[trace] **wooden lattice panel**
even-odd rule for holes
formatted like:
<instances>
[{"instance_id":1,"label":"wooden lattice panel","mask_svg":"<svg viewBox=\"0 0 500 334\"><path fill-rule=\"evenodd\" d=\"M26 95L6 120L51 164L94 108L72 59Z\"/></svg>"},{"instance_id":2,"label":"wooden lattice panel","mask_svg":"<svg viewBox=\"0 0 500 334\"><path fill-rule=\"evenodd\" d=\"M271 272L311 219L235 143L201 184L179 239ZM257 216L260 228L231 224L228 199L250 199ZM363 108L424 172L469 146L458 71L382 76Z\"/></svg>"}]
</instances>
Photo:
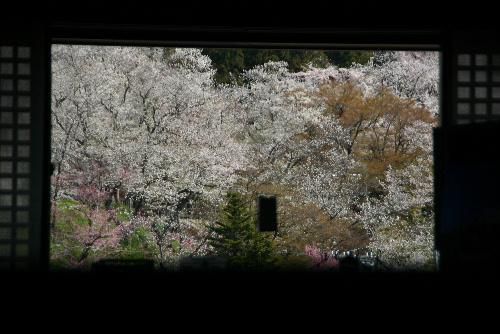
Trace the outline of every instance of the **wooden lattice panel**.
<instances>
[{"instance_id":1,"label":"wooden lattice panel","mask_svg":"<svg viewBox=\"0 0 500 334\"><path fill-rule=\"evenodd\" d=\"M463 124L487 122L500 120L500 54L482 53L461 53L456 56L455 62L456 74L455 110L454 117L454 123L459 125Z\"/></svg>"},{"instance_id":2,"label":"wooden lattice panel","mask_svg":"<svg viewBox=\"0 0 500 334\"><path fill-rule=\"evenodd\" d=\"M32 106L31 95L31 47L19 45L0 45L0 52L0 269L21 269L28 266L30 253L30 210L31 198L30 194L31 174L31 110Z\"/></svg>"}]
</instances>

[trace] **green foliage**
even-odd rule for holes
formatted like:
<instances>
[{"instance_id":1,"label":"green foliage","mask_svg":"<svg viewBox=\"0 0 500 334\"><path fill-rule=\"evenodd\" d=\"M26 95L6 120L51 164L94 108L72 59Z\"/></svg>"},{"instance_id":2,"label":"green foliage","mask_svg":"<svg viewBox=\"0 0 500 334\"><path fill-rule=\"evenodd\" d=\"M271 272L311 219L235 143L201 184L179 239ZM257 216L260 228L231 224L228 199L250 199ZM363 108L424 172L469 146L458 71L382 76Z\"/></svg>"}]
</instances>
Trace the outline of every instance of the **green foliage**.
<instances>
[{"instance_id":1,"label":"green foliage","mask_svg":"<svg viewBox=\"0 0 500 334\"><path fill-rule=\"evenodd\" d=\"M115 203L113 206L113 207L116 211L116 215L118 220L122 222L130 220L133 214L132 210L130 210L128 206L124 204L119 204Z\"/></svg>"},{"instance_id":2,"label":"green foliage","mask_svg":"<svg viewBox=\"0 0 500 334\"><path fill-rule=\"evenodd\" d=\"M318 50L300 50L278 49L212 49L208 48L203 50L203 54L209 56L216 70L215 79L216 83L234 83L241 84L243 80L241 75L243 71L247 70L270 61L286 61L291 72L297 72L305 69L310 64L319 67L326 67L329 63L328 57L324 51Z\"/></svg>"},{"instance_id":3,"label":"green foliage","mask_svg":"<svg viewBox=\"0 0 500 334\"><path fill-rule=\"evenodd\" d=\"M363 65L367 63L374 54L374 51L326 51L329 61L336 66L343 68L349 67L354 63L362 64Z\"/></svg>"},{"instance_id":4,"label":"green foliage","mask_svg":"<svg viewBox=\"0 0 500 334\"><path fill-rule=\"evenodd\" d=\"M243 80L241 75L244 71L271 61L283 61L287 62L290 72L296 72L305 70L309 64L321 68L333 64L339 67L350 67L353 63L366 64L374 54L372 51L334 51L312 50L269 49L249 49L235 48L231 49L211 48L206 48L202 53L209 56L216 71L215 78L215 82L221 84L226 84L233 83L242 84Z\"/></svg>"},{"instance_id":5,"label":"green foliage","mask_svg":"<svg viewBox=\"0 0 500 334\"><path fill-rule=\"evenodd\" d=\"M54 229L51 234L51 267L53 270L66 269L76 265L85 248L77 239L76 234L79 228L89 226L89 221L85 214L92 210L83 203L69 199L62 199L57 201L57 205L55 207L57 219ZM148 259L153 257L152 250L148 248L149 233L143 228L138 228L127 238L122 241L114 256L124 259ZM126 205L120 204L115 204L114 207L116 211L119 221L125 222L129 221L132 214ZM85 263L78 264L81 269L88 265L103 255L99 250L97 251L91 250Z\"/></svg>"},{"instance_id":6,"label":"green foliage","mask_svg":"<svg viewBox=\"0 0 500 334\"><path fill-rule=\"evenodd\" d=\"M57 207L60 211L67 212L73 210L80 204L79 202L71 199L61 199L57 201Z\"/></svg>"},{"instance_id":7,"label":"green foliage","mask_svg":"<svg viewBox=\"0 0 500 334\"><path fill-rule=\"evenodd\" d=\"M59 231L63 233L72 233L76 225L85 226L89 223L88 219L85 215L82 208L82 204L76 201L69 199L62 199L57 202L56 208L58 216L57 222L55 228Z\"/></svg>"},{"instance_id":8,"label":"green foliage","mask_svg":"<svg viewBox=\"0 0 500 334\"><path fill-rule=\"evenodd\" d=\"M246 204L243 196L237 193L227 193L227 202L222 212L221 221L209 228L213 236L208 240L217 255L227 258L229 264L232 268L245 269L259 269L268 268L274 261L274 253L272 241L265 235L257 231L254 216Z\"/></svg>"},{"instance_id":9,"label":"green foliage","mask_svg":"<svg viewBox=\"0 0 500 334\"><path fill-rule=\"evenodd\" d=\"M75 234L78 228L82 226L88 226L89 222L84 212L89 209L80 202L70 199L59 199L55 207L57 219L54 229L51 234L51 244L50 248L51 256L51 268L54 270L62 270L75 265L71 262L80 256L85 248L75 240Z\"/></svg>"},{"instance_id":10,"label":"green foliage","mask_svg":"<svg viewBox=\"0 0 500 334\"><path fill-rule=\"evenodd\" d=\"M126 259L148 259L153 258L152 251L148 246L148 241L150 237L149 232L144 228L140 227L140 228L135 229L133 233L128 237L121 242L121 246L119 252L121 258Z\"/></svg>"},{"instance_id":11,"label":"green foliage","mask_svg":"<svg viewBox=\"0 0 500 334\"><path fill-rule=\"evenodd\" d=\"M181 250L181 243L177 240L173 240L171 243L171 245L172 249L175 254L179 253Z\"/></svg>"},{"instance_id":12,"label":"green foliage","mask_svg":"<svg viewBox=\"0 0 500 334\"><path fill-rule=\"evenodd\" d=\"M216 83L231 83L235 82L241 83L241 79L240 75L247 66L245 63L245 53L244 49L204 49L203 53L210 57L213 65L216 70L215 79Z\"/></svg>"},{"instance_id":13,"label":"green foliage","mask_svg":"<svg viewBox=\"0 0 500 334\"><path fill-rule=\"evenodd\" d=\"M318 67L326 67L328 64L328 58L324 52L319 50L291 50L285 49L281 50L263 49L250 49L247 52L249 58L246 63L249 68L271 61L283 61L287 62L289 70L292 72L304 71L308 65L311 64Z\"/></svg>"}]
</instances>

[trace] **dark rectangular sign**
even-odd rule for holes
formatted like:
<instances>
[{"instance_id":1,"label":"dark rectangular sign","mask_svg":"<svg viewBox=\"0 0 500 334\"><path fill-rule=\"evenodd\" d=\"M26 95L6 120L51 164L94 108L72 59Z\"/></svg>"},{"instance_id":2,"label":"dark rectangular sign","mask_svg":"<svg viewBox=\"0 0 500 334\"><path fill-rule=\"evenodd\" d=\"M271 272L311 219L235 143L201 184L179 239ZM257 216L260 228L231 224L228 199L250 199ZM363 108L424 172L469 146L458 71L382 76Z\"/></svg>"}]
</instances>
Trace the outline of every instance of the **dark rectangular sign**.
<instances>
[{"instance_id":1,"label":"dark rectangular sign","mask_svg":"<svg viewBox=\"0 0 500 334\"><path fill-rule=\"evenodd\" d=\"M259 231L264 232L273 231L277 231L277 200L275 196L264 196L262 195L258 197L258 227Z\"/></svg>"}]
</instances>

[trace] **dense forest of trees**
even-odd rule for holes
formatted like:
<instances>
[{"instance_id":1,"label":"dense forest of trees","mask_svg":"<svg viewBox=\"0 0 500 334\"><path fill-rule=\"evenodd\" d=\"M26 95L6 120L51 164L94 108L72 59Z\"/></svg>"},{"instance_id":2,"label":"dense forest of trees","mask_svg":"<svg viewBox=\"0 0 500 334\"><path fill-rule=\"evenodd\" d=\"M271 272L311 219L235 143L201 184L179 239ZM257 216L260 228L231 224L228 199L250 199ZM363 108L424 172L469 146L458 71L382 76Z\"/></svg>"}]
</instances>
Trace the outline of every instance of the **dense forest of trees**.
<instances>
[{"instance_id":1,"label":"dense forest of trees","mask_svg":"<svg viewBox=\"0 0 500 334\"><path fill-rule=\"evenodd\" d=\"M432 129L438 121L438 54L431 52L356 52L332 53L319 51L225 50L177 49L53 45L52 54L52 160L56 168L52 178L51 259L54 267L87 268L95 261L106 258L153 258L159 266L174 268L187 257L211 255L230 258L238 267L264 265L336 268L335 260L317 255L337 251L352 250L376 252L387 269L433 269L433 218ZM278 215L279 229L275 235L258 233L253 226L256 196L263 193L279 197Z\"/></svg>"},{"instance_id":2,"label":"dense forest of trees","mask_svg":"<svg viewBox=\"0 0 500 334\"><path fill-rule=\"evenodd\" d=\"M231 83L235 82L240 83L243 81L243 72L259 65L272 61L283 61L287 63L289 71L293 72L297 72L305 70L310 66L325 68L332 64L339 67L350 67L353 63L360 64L366 64L374 54L370 51L335 51L313 50L265 49L209 49L203 49L202 53L206 55L211 59L216 70L214 78L216 83Z\"/></svg>"}]
</instances>

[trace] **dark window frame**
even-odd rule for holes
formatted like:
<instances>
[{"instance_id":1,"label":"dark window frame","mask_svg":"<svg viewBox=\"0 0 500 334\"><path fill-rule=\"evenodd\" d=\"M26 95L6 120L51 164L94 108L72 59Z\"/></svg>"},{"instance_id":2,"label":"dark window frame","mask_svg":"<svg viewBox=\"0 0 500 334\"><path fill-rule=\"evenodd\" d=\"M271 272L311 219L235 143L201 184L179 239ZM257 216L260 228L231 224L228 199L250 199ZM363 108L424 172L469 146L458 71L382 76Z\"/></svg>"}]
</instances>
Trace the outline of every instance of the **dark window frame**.
<instances>
[{"instance_id":1,"label":"dark window frame","mask_svg":"<svg viewBox=\"0 0 500 334\"><path fill-rule=\"evenodd\" d=\"M42 203L40 258L39 268L48 272L50 264L50 192L51 162L51 45L58 44L168 47L254 48L285 49L376 50L415 51L440 51L440 128L448 128L451 124L452 109L453 69L452 58L454 54L449 33L443 29L427 30L400 29L366 30L338 28L338 29L258 27L177 26L101 24L79 24L62 22L54 23L47 27L44 46L45 64L45 94L46 98L44 119L47 127L44 132L44 146L43 155L46 172L42 181L43 188ZM440 187L439 179L443 172L441 167L435 165L434 181L435 189L435 230L440 208L438 192Z\"/></svg>"}]
</instances>

